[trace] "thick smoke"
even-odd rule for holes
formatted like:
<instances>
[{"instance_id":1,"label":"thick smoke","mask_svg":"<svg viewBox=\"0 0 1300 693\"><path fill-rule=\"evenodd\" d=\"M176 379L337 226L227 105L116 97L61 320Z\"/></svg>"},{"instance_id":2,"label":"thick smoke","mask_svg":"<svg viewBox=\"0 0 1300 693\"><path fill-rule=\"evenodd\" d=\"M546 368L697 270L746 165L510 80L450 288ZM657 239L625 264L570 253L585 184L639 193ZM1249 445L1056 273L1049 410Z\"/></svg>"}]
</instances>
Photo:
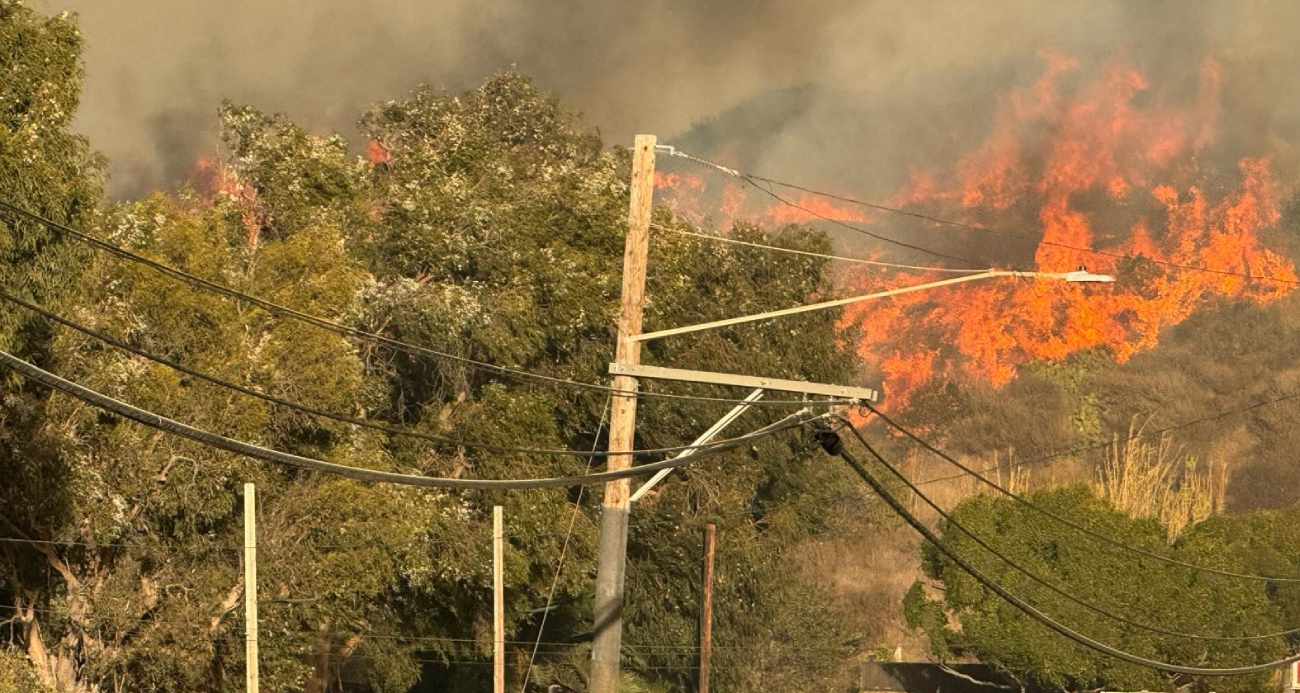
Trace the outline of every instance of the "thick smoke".
<instances>
[{"instance_id":1,"label":"thick smoke","mask_svg":"<svg viewBox=\"0 0 1300 693\"><path fill-rule=\"evenodd\" d=\"M963 148L984 132L995 96L1039 71L1036 53L1049 49L1089 59L1123 55L1162 84L1193 83L1201 60L1209 55L1224 64L1234 117L1223 137L1274 137L1271 146L1285 157L1297 132L1300 94L1289 85L1300 64L1300 45L1293 38L1300 5L1289 1L1047 3L1030 0L970 3L728 1L660 0L632 3L579 0L569 3L396 0L375 3L335 0L184 2L158 0L30 0L42 12L79 12L87 43L88 78L79 126L111 160L113 192L131 196L181 181L196 159L215 150L215 109L224 98L286 113L309 128L353 135L352 123L369 104L399 96L421 82L456 90L474 86L495 70L516 65L585 113L610 142L627 142L636 131L670 137L746 103L771 104L798 97L783 119L749 118L766 131L726 133L731 157L784 176L819 183L848 181L867 192L890 185L912 163ZM799 85L816 86L792 92L773 91Z\"/></svg>"}]
</instances>

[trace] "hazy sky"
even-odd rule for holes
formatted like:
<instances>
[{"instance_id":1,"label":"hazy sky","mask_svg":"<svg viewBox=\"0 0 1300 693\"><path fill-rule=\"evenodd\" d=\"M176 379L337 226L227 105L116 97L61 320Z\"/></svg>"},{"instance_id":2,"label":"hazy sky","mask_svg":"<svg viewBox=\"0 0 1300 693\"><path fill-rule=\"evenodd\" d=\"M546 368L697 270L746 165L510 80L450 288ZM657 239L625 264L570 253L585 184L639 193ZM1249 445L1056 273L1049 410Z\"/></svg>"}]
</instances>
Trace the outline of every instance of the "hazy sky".
<instances>
[{"instance_id":1,"label":"hazy sky","mask_svg":"<svg viewBox=\"0 0 1300 693\"><path fill-rule=\"evenodd\" d=\"M867 104L902 104L901 123L871 123L878 132L925 123L936 133L954 128L969 114L951 112L952 103L989 103L1013 81L1039 69L1034 56L1044 48L1086 56L1125 54L1161 75L1194 74L1207 53L1234 66L1237 81L1249 85L1256 128L1293 123L1297 95L1293 83L1300 57L1292 32L1300 23L1300 3L1282 0L1048 3L1037 0L908 1L648 0L494 1L442 0L28 0L40 12L75 11L81 16L88 76L78 126L111 161L112 190L133 195L183 178L195 158L215 151L215 110L224 98L287 114L312 130L351 133L352 124L369 104L401 96L421 82L457 91L478 84L494 70L516 66L584 112L610 143L627 142L636 131L669 136L766 91L813 82ZM817 160L847 155L836 142L817 142L815 112L791 139L819 147ZM786 156L781 163L817 166Z\"/></svg>"}]
</instances>

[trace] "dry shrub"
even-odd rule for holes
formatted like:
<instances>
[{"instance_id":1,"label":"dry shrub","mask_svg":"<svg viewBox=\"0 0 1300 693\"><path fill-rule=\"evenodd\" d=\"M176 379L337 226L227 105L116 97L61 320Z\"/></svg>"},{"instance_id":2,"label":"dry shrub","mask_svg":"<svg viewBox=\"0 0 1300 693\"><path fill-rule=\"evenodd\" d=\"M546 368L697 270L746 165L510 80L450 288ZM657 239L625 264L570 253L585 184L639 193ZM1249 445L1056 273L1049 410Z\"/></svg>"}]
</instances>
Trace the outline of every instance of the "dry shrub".
<instances>
[{"instance_id":1,"label":"dry shrub","mask_svg":"<svg viewBox=\"0 0 1300 693\"><path fill-rule=\"evenodd\" d=\"M1023 494L1029 491L1030 473L1030 468L1025 465L1018 464L1015 458L1015 452L1013 448L1008 450L1005 460L1005 466L998 452L994 452L992 459L992 467L996 470L993 479L1001 487L1017 494Z\"/></svg>"},{"instance_id":2,"label":"dry shrub","mask_svg":"<svg viewBox=\"0 0 1300 693\"><path fill-rule=\"evenodd\" d=\"M919 540L912 529L904 525L870 526L864 522L861 527L847 531L830 541L808 541L796 549L791 557L803 570L805 580L827 593L862 638L861 653L886 652L890 657L899 656L904 661L926 661L931 656L924 635L907 628L901 600L916 579L921 578ZM989 470L985 475L998 484L1017 493L1027 493L1034 488L1076 482L1090 475L1080 459L1070 457L1054 458L1045 464L1025 464L1011 448L1004 452L978 457L965 457L964 462L979 470ZM950 510L975 494L991 492L986 486L929 453L913 449L903 456L897 467L911 479L922 482L921 490L940 507ZM897 482L889 484L916 517L934 528L941 521L936 512Z\"/></svg>"},{"instance_id":3,"label":"dry shrub","mask_svg":"<svg viewBox=\"0 0 1300 693\"><path fill-rule=\"evenodd\" d=\"M1196 456L1184 455L1168 433L1162 434L1154 443L1140 437L1142 428L1134 421L1130 425L1128 441L1120 442L1116 434L1110 453L1097 471L1093 485L1097 493L1119 509L1135 517L1155 517L1166 527L1170 538L1176 537L1184 528L1223 510L1227 483L1226 465L1221 459L1202 464Z\"/></svg>"},{"instance_id":4,"label":"dry shrub","mask_svg":"<svg viewBox=\"0 0 1300 693\"><path fill-rule=\"evenodd\" d=\"M809 542L797 549L795 559L804 571L805 579L822 589L834 600L836 609L846 615L849 623L862 638L862 651L902 648L903 659L921 658L927 649L922 637L907 628L902 608L902 596L920 574L919 540L911 529L905 526L882 528L864 526L831 542Z\"/></svg>"},{"instance_id":5,"label":"dry shrub","mask_svg":"<svg viewBox=\"0 0 1300 693\"><path fill-rule=\"evenodd\" d=\"M989 487L972 477L961 473L945 462L932 459L928 464L923 460L916 460L917 454L910 455L901 469L912 479L920 481L921 490L935 503L949 511L971 496L981 493L995 493ZM986 457L968 458L964 462L998 485L1017 494L1023 494L1031 491L1031 476L1037 469L1034 486L1041 486L1040 476L1046 479L1048 468L1024 464L1017 458L1013 448L1004 453L995 452ZM909 491L903 493L914 515L932 525L940 520L936 512ZM1051 470L1051 480L1054 484L1058 477L1055 465Z\"/></svg>"}]
</instances>

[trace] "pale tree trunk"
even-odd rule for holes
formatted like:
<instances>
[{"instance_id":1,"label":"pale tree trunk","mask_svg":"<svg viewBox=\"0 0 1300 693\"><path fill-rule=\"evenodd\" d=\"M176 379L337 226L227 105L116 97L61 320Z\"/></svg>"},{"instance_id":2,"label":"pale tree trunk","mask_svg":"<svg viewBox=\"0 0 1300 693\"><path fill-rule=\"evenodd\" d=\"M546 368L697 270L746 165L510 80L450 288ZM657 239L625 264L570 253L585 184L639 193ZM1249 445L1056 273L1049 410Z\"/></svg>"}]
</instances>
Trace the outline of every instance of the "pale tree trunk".
<instances>
[{"instance_id":1,"label":"pale tree trunk","mask_svg":"<svg viewBox=\"0 0 1300 693\"><path fill-rule=\"evenodd\" d=\"M76 662L71 653L76 649L78 639L69 634L52 653L46 646L39 621L33 607L29 605L24 618L24 639L27 644L27 654L31 659L42 682L58 693L99 693L99 687L88 683L79 678Z\"/></svg>"},{"instance_id":2,"label":"pale tree trunk","mask_svg":"<svg viewBox=\"0 0 1300 693\"><path fill-rule=\"evenodd\" d=\"M316 643L315 654L311 657L313 669L303 689L303 693L329 693L332 684L337 679L342 662L352 655L363 639L362 635L357 634L350 636L344 644L336 649L333 646L333 634L329 632L329 621L321 624Z\"/></svg>"},{"instance_id":3,"label":"pale tree trunk","mask_svg":"<svg viewBox=\"0 0 1300 693\"><path fill-rule=\"evenodd\" d=\"M47 562L62 578L66 585L69 616L77 633L70 631L53 647L46 643L36 605L39 601L36 593L30 590L18 590L25 595L16 606L23 615L23 638L27 645L27 653L32 660L42 681L59 693L98 693L98 688L79 679L76 652L103 650L102 644L97 640L85 637L89 624L87 616L90 611L85 585L49 545L34 543L35 548L45 557ZM31 539L28 535L6 518L0 517L6 525L23 539Z\"/></svg>"},{"instance_id":4,"label":"pale tree trunk","mask_svg":"<svg viewBox=\"0 0 1300 693\"><path fill-rule=\"evenodd\" d=\"M332 652L332 636L329 632L329 621L325 620L320 625L315 644L315 653L311 656L312 670L303 688L303 693L327 693L330 676L330 660Z\"/></svg>"}]
</instances>

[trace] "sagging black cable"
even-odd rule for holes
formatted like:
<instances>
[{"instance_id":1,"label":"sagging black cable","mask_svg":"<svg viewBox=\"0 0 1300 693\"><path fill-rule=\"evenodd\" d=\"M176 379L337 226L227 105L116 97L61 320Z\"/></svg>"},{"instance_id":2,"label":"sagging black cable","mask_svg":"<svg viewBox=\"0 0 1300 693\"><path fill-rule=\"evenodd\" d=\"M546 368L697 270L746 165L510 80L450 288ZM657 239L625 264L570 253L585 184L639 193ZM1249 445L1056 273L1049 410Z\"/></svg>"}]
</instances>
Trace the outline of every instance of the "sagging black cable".
<instances>
[{"instance_id":1,"label":"sagging black cable","mask_svg":"<svg viewBox=\"0 0 1300 693\"><path fill-rule=\"evenodd\" d=\"M1229 571L1191 563L1150 551L1113 538L1082 525L1038 505L1020 495L1002 486L944 452L886 415L874 406L863 403L865 407L889 426L924 448L977 480L1018 503L1063 525L1110 546L1169 564L1221 576L1267 582L1290 583L1300 583L1300 578L1267 576Z\"/></svg>"},{"instance_id":2,"label":"sagging black cable","mask_svg":"<svg viewBox=\"0 0 1300 693\"><path fill-rule=\"evenodd\" d=\"M209 374L139 348L107 334L65 318L34 304L0 290L0 299L11 302L37 314L46 319L102 342L185 374L224 388L277 405L315 416L397 435L421 439L435 443L491 452L591 458L606 457L612 454L626 454L634 456L653 455L704 449L724 442L637 450L627 453L557 449L546 449L478 443L462 439L417 431L407 428L327 411L265 393Z\"/></svg>"},{"instance_id":3,"label":"sagging black cable","mask_svg":"<svg viewBox=\"0 0 1300 693\"><path fill-rule=\"evenodd\" d=\"M1014 235L1036 241L1040 244L1119 260L1133 259L1132 255L1068 244L1048 240L1033 232L983 226L889 206L813 189L793 183L780 181L754 174L740 174L746 181L758 181L867 208L873 210L918 219L929 223L983 233L1003 235ZM1198 265L1189 265L1145 257L1150 263L1174 269L1294 285L1300 284L1300 280L1264 275L1257 275L1217 269ZM806 208L781 199L782 203L813 213ZM865 231L849 225L853 230ZM759 190L768 191L756 185Z\"/></svg>"},{"instance_id":4,"label":"sagging black cable","mask_svg":"<svg viewBox=\"0 0 1300 693\"><path fill-rule=\"evenodd\" d=\"M1042 625L1076 643L1102 654L1133 664L1169 673L1197 676L1233 676L1260 673L1277 669L1300 660L1300 654L1269 662L1239 667L1219 668L1191 667L1145 658L1095 640L1051 618L1009 591L987 576L936 535L909 511L889 491L884 484L874 477L843 445L838 435L829 429L817 431L817 438L828 454L838 456L902 519L946 557L986 588Z\"/></svg>"},{"instance_id":5,"label":"sagging black cable","mask_svg":"<svg viewBox=\"0 0 1300 693\"><path fill-rule=\"evenodd\" d=\"M756 189L772 198L779 203L801 211L824 221L887 243L942 259L950 260L966 264L974 268L987 268L990 263L973 260L939 251L879 234L821 213L804 205L799 204L782 196L769 188L759 185L757 181L768 181L754 176L742 174L740 178Z\"/></svg>"},{"instance_id":6,"label":"sagging black cable","mask_svg":"<svg viewBox=\"0 0 1300 693\"><path fill-rule=\"evenodd\" d=\"M752 434L720 443L711 448L686 455L626 469L600 472L582 476L493 480L432 477L379 471L346 466L266 448L203 430L130 405L62 378L0 350L0 365L11 369L32 380L64 393L98 408L157 430L181 436L209 446L262 460L304 469L328 473L364 481L424 487L490 490L508 490L583 486L642 475L664 469L681 467L707 456L747 444L780 432L801 426L816 417L804 409Z\"/></svg>"},{"instance_id":7,"label":"sagging black cable","mask_svg":"<svg viewBox=\"0 0 1300 693\"><path fill-rule=\"evenodd\" d=\"M967 258L943 253L934 249L893 239L827 216L778 194L770 186L776 186L846 203L877 211L916 219L937 225L990 234L1022 236L1044 245L1120 260L1132 259L1132 255L1051 241L1034 232L990 227L964 222L827 192L804 186L730 168L677 150L665 145L664 151L673 156L682 158L737 178L775 199L779 203L823 220L882 241L927 254L976 266L981 264ZM1295 285L1300 284L1300 280L1268 275L1258 275L1178 263L1146 257L1151 263L1174 269ZM765 183L767 187L758 184Z\"/></svg>"},{"instance_id":8,"label":"sagging black cable","mask_svg":"<svg viewBox=\"0 0 1300 693\"><path fill-rule=\"evenodd\" d=\"M31 220L119 258L148 267L189 285L259 307L276 317L293 319L343 336L385 346L402 352L458 363L474 369L523 380L594 391L622 398L648 398L734 404L746 403L741 399L638 391L630 392L604 385L565 379L488 363L400 341L331 321L202 278L185 271L145 257L0 199L0 208ZM832 406L852 404L855 400L762 400L748 403L752 406Z\"/></svg>"},{"instance_id":9,"label":"sagging black cable","mask_svg":"<svg viewBox=\"0 0 1300 693\"><path fill-rule=\"evenodd\" d=\"M1215 641L1255 641L1300 634L1300 628L1265 634L1237 636L1204 635L1171 631L1132 620L1091 603L1070 593L1061 587L1023 566L997 549L953 517L942 507L929 497L894 465L885 460L883 456L873 448L852 423L840 417L844 427L852 433L863 447L876 461L897 478L923 502L934 510L945 521L1009 567L1061 597L1086 609L1117 622L1142 630L1168 636L1189 639Z\"/></svg>"}]
</instances>

